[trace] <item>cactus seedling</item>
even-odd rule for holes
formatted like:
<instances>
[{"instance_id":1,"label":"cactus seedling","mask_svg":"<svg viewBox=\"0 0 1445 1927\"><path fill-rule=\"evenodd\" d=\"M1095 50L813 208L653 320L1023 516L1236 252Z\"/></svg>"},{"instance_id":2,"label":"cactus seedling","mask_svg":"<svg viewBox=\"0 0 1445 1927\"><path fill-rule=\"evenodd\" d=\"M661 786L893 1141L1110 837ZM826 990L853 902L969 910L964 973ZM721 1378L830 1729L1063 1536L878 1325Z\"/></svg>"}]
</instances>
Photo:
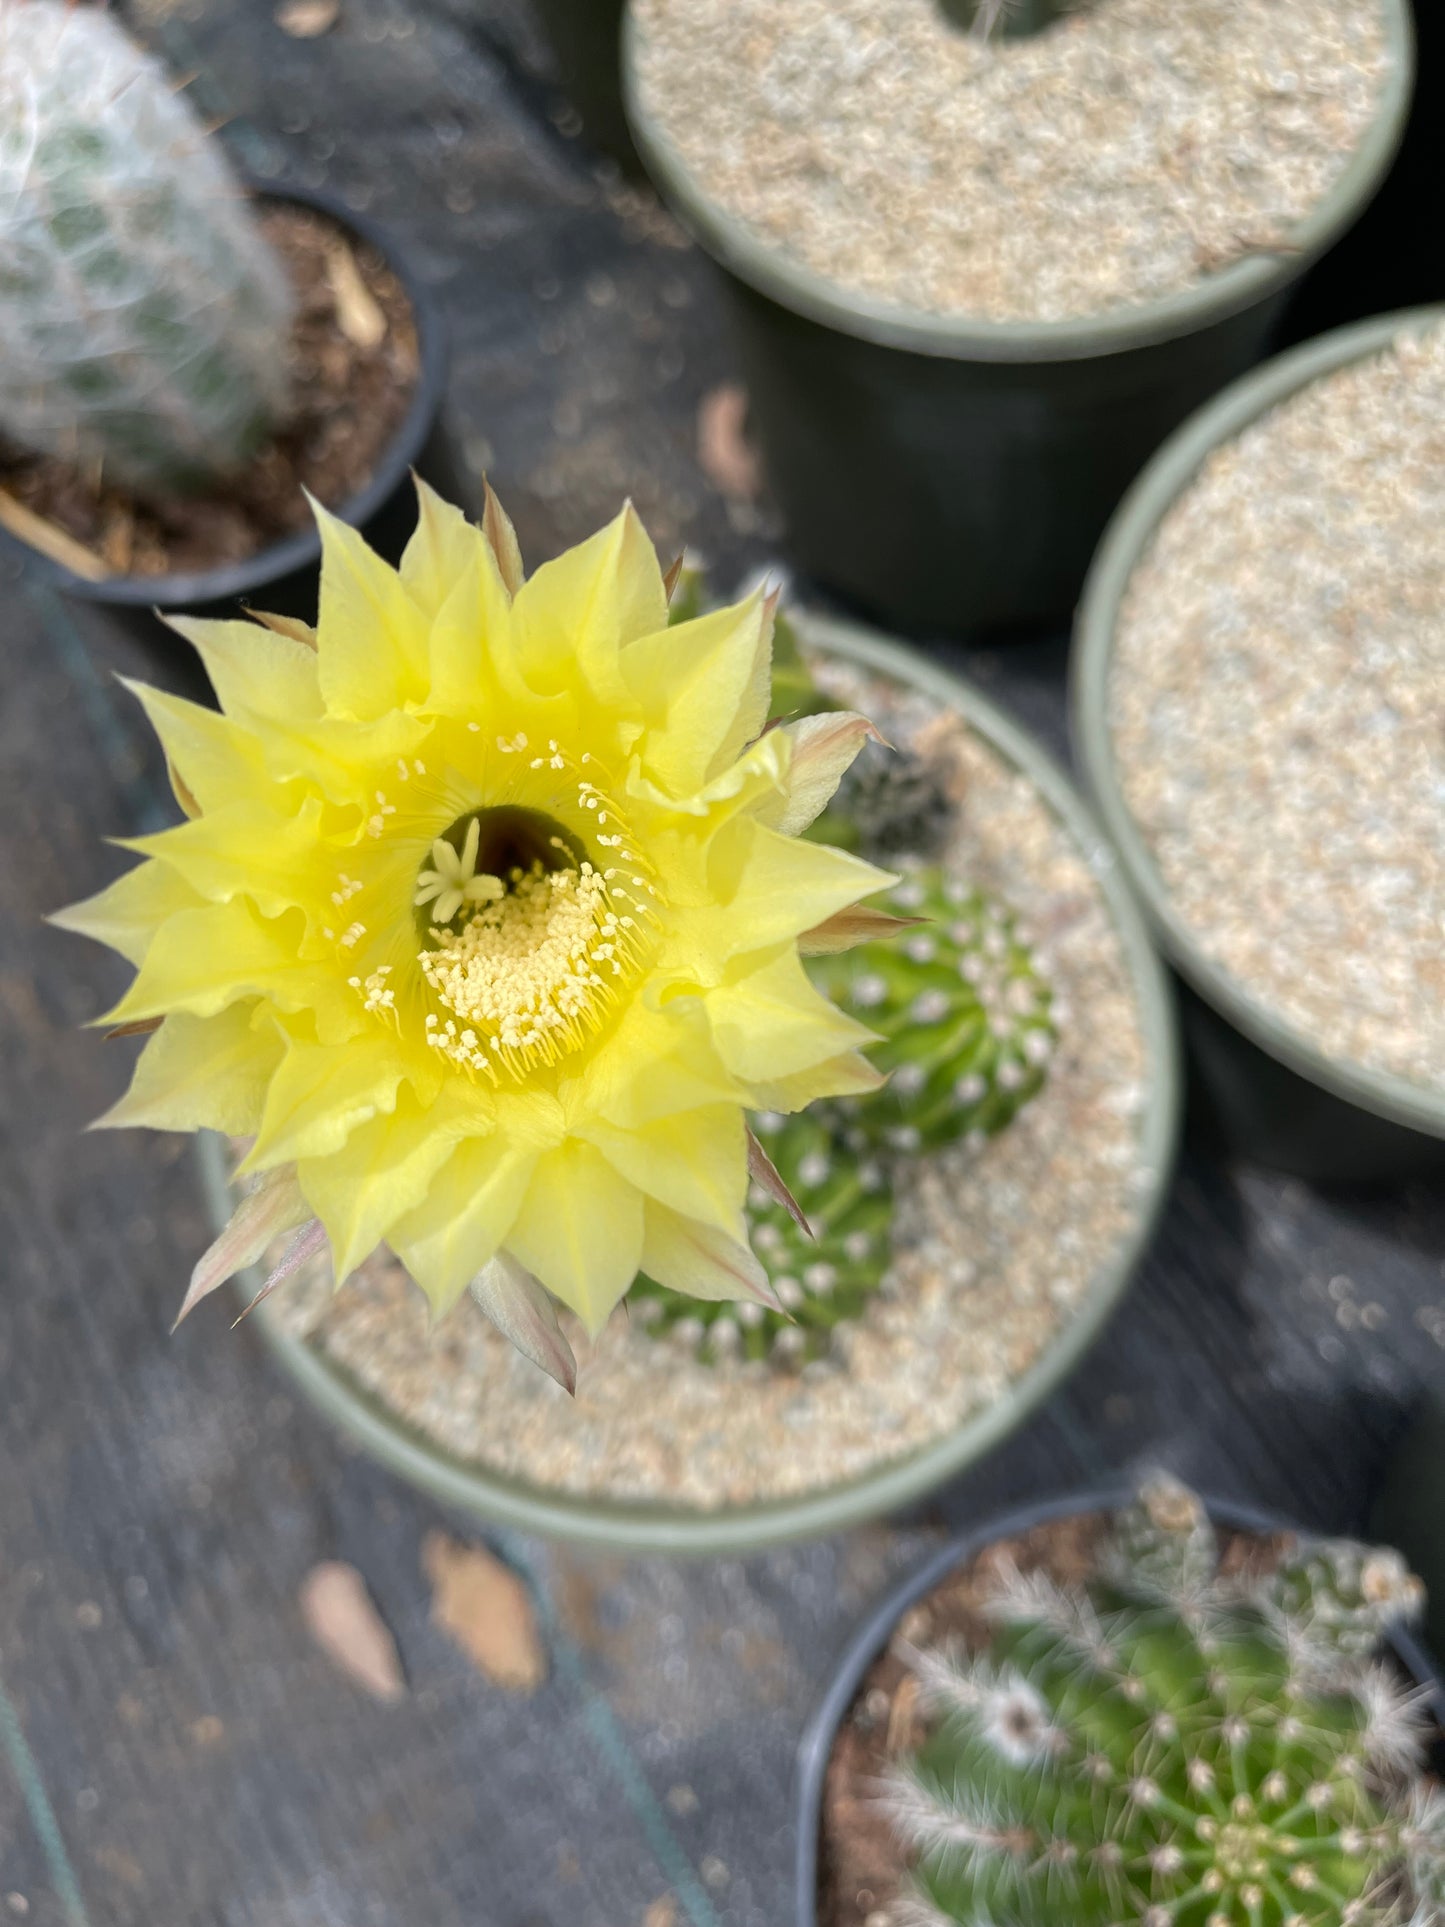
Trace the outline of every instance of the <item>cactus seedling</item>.
<instances>
[{"instance_id":1,"label":"cactus seedling","mask_svg":"<svg viewBox=\"0 0 1445 1927\"><path fill-rule=\"evenodd\" d=\"M789 1317L750 1303L712 1303L683 1297L639 1276L628 1299L634 1316L658 1336L667 1334L712 1359L770 1357L780 1364L801 1364L825 1354L840 1323L858 1318L889 1262L892 1206L883 1171L876 1163L843 1154L811 1112L787 1118L765 1113L752 1121L768 1153L811 1225L816 1237L810 1240L784 1209L757 1186L750 1194L748 1213L752 1245Z\"/></svg>"},{"instance_id":2,"label":"cactus seedling","mask_svg":"<svg viewBox=\"0 0 1445 1927\"><path fill-rule=\"evenodd\" d=\"M0 8L0 171L0 428L27 448L101 466L106 477L140 490L178 492L216 482L255 453L278 419L286 399L286 341L293 301L283 271L247 218L243 197L219 150L162 69L137 48L107 13L51 0L11 0Z\"/></svg>"},{"instance_id":3,"label":"cactus seedling","mask_svg":"<svg viewBox=\"0 0 1445 1927\"><path fill-rule=\"evenodd\" d=\"M989 1137L1002 1129L1042 1086L1056 1038L1049 987L1005 906L932 867L909 872L885 899L887 908L922 921L906 934L809 962L810 975L828 997L882 1035L868 1055L890 1080L873 1096L835 1101L826 1111L851 1146L906 1154L933 1149L973 1134Z\"/></svg>"},{"instance_id":4,"label":"cactus seedling","mask_svg":"<svg viewBox=\"0 0 1445 1927\"><path fill-rule=\"evenodd\" d=\"M887 1796L916 1868L909 1921L922 1927L1420 1927L1437 1921L1445 1880L1445 1799L1423 1782L1420 1703L1371 1653L1384 1629L1417 1611L1422 1589L1396 1555L1347 1544L1312 1543L1268 1573L1221 1574L1212 1529L1197 1498L1172 1482L1158 1481L1123 1518L1088 1590L1012 1573L991 1605L994 1634L988 1654L914 1653L910 1660L935 1726L920 1751L899 1770Z\"/></svg>"}]
</instances>

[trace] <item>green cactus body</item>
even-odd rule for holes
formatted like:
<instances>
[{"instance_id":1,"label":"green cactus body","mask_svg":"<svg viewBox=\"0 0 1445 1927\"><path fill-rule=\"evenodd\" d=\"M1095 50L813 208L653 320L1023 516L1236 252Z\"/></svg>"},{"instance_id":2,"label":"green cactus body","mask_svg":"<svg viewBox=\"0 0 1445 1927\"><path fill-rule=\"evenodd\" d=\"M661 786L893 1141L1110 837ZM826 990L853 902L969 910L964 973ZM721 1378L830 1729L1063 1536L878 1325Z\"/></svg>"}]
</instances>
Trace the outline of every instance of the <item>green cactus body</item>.
<instances>
[{"instance_id":1,"label":"green cactus body","mask_svg":"<svg viewBox=\"0 0 1445 1927\"><path fill-rule=\"evenodd\" d=\"M249 220L241 192L221 154L167 76L104 12L51 0L11 0L0 8L0 178L0 429L26 447L100 465L105 476L132 487L176 492L214 483L256 453L286 404L286 344L293 299L285 275Z\"/></svg>"},{"instance_id":2,"label":"green cactus body","mask_svg":"<svg viewBox=\"0 0 1445 1927\"><path fill-rule=\"evenodd\" d=\"M843 1154L811 1112L786 1119L769 1113L753 1120L759 1139L815 1231L810 1240L782 1207L757 1185L749 1192L748 1217L752 1245L788 1315L784 1317L755 1303L707 1303L666 1290L644 1276L635 1281L628 1301L633 1316L656 1336L670 1335L713 1360L731 1357L799 1365L826 1354L841 1323L858 1318L889 1263L892 1204L884 1173L878 1164Z\"/></svg>"},{"instance_id":3,"label":"green cactus body","mask_svg":"<svg viewBox=\"0 0 1445 1927\"><path fill-rule=\"evenodd\" d=\"M1267 1577L1221 1577L1204 1509L1179 1523L1180 1487L1161 1481L1123 1521L1097 1583L1086 1592L1012 1574L991 1607L995 1631L987 1656L916 1652L909 1658L934 1727L920 1751L900 1769L888 1796L915 1863L916 1891L900 1918L923 1927L1425 1927L1445 1870L1445 1801L1424 1786L1419 1708L1384 1666L1368 1659L1383 1629L1418 1606L1419 1586L1392 1555L1319 1543L1300 1562Z\"/></svg>"},{"instance_id":4,"label":"green cactus body","mask_svg":"<svg viewBox=\"0 0 1445 1927\"><path fill-rule=\"evenodd\" d=\"M918 928L843 953L809 960L808 971L823 994L881 1035L867 1054L890 1079L880 1092L819 1107L853 1148L911 1154L975 1135L981 1139L999 1132L1042 1087L1056 1039L1050 988L1007 908L933 867L911 871L877 905L920 921Z\"/></svg>"}]
</instances>

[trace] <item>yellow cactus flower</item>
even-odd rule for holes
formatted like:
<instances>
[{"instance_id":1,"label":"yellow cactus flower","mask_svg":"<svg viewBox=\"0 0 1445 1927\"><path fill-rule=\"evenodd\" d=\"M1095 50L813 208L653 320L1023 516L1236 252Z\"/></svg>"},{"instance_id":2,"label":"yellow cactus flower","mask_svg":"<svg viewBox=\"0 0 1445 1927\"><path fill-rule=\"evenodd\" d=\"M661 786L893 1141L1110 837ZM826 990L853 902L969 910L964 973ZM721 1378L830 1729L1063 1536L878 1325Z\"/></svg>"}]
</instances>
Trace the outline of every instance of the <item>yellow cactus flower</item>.
<instances>
[{"instance_id":1,"label":"yellow cactus flower","mask_svg":"<svg viewBox=\"0 0 1445 1927\"><path fill-rule=\"evenodd\" d=\"M122 951L138 974L106 1023L155 1030L108 1124L215 1130L252 1140L242 1171L261 1178L195 1273L183 1310L296 1226L288 1263L328 1242L339 1281L385 1240L440 1312L471 1288L498 1325L565 1383L573 1371L555 1300L597 1330L639 1272L696 1297L769 1296L766 1276L748 1249L743 1209L749 1174L775 1182L746 1128L746 1112L875 1088L879 1077L858 1053L871 1035L811 987L799 955L876 935L878 919L857 904L893 879L848 855L800 838L871 729L862 717L839 713L768 728L772 606L762 595L669 628L668 584L630 506L599 534L524 579L512 528L490 494L481 530L423 488L418 530L395 571L348 527L319 511L324 557L317 627L280 619L177 622L207 666L221 714L143 686L136 691L165 748L185 822L126 844L145 860L105 891L57 919Z\"/></svg>"}]
</instances>

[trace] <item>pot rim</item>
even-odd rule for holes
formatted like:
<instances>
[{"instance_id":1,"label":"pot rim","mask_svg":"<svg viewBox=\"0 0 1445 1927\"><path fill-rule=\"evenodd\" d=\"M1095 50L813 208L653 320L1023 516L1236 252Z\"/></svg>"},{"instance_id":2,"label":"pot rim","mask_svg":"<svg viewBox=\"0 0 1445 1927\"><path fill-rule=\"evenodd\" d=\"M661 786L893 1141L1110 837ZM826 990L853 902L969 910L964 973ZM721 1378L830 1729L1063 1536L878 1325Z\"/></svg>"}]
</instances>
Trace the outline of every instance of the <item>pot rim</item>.
<instances>
[{"instance_id":1,"label":"pot rim","mask_svg":"<svg viewBox=\"0 0 1445 1927\"><path fill-rule=\"evenodd\" d=\"M1135 1497L1135 1488L1126 1482L1097 1487L1087 1486L997 1514L936 1550L889 1591L850 1637L807 1724L798 1749L795 1783L795 1927L816 1927L819 1842L827 1770L837 1732L870 1666L884 1649L905 1612L954 1569L971 1561L993 1544L1055 1520L1090 1512L1116 1513ZM1445 1683L1423 1642L1407 1629L1399 1629L1384 1642L1416 1684L1426 1689L1426 1700L1438 1728L1445 1733ZM1259 1507L1223 1499L1203 1498L1210 1521L1230 1529L1263 1535L1284 1532L1304 1534L1310 1530Z\"/></svg>"},{"instance_id":2,"label":"pot rim","mask_svg":"<svg viewBox=\"0 0 1445 1927\"><path fill-rule=\"evenodd\" d=\"M1415 38L1409 0L1384 0L1391 59L1374 118L1331 189L1293 230L1285 251L1248 255L1194 285L1152 300L1108 309L1096 315L1050 322L992 322L938 314L853 291L792 259L718 204L702 187L643 99L637 69L638 46L645 34L629 1L623 23L622 68L624 103L636 146L655 184L697 242L738 279L775 303L815 322L877 345L935 357L1003 363L1084 359L1151 346L1185 336L1264 301L1299 278L1356 220L1384 180L1402 139L1414 88Z\"/></svg>"},{"instance_id":3,"label":"pot rim","mask_svg":"<svg viewBox=\"0 0 1445 1927\"><path fill-rule=\"evenodd\" d=\"M450 342L443 312L400 241L389 229L350 207L337 194L285 180L269 181L246 173L242 177L251 199L295 205L327 216L358 239L376 249L400 283L411 308L417 334L418 364L415 386L404 415L366 485L332 511L341 521L363 528L392 497L420 456L440 411L446 387ZM0 542L43 579L72 598L103 606L177 611L201 604L245 599L289 575L320 566L321 544L315 525L300 529L242 560L208 569L153 577L119 575L93 580L79 576L2 528Z\"/></svg>"},{"instance_id":4,"label":"pot rim","mask_svg":"<svg viewBox=\"0 0 1445 1927\"><path fill-rule=\"evenodd\" d=\"M1096 1339L1126 1291L1167 1196L1178 1135L1182 1079L1172 989L1106 840L1065 774L1027 732L962 679L853 624L800 612L793 619L806 642L919 689L958 710L988 743L1030 781L1079 849L1104 896L1130 975L1148 1057L1147 1098L1139 1129L1139 1166L1149 1177L1130 1228L1097 1273L1076 1312L1005 1395L925 1447L846 1482L789 1498L705 1511L547 1490L455 1457L411 1427L308 1342L284 1332L264 1304L253 1315L283 1368L323 1411L382 1462L438 1500L490 1521L570 1541L638 1553L719 1555L822 1536L899 1509L972 1464L1021 1423L1067 1375ZM220 1139L201 1137L202 1177L213 1214L223 1224L231 1211Z\"/></svg>"},{"instance_id":5,"label":"pot rim","mask_svg":"<svg viewBox=\"0 0 1445 1927\"><path fill-rule=\"evenodd\" d=\"M1163 519L1219 447L1307 385L1387 347L1395 338L1445 322L1445 304L1403 310L1338 329L1279 356L1230 386L1182 425L1161 447L1119 505L1092 564L1076 617L1070 676L1071 734L1082 778L1166 956L1193 990L1247 1039L1308 1082L1369 1113L1436 1138L1445 1138L1445 1090L1432 1091L1391 1072L1330 1057L1209 957L1179 914L1124 797L1114 759L1108 698L1118 612L1129 582Z\"/></svg>"}]
</instances>

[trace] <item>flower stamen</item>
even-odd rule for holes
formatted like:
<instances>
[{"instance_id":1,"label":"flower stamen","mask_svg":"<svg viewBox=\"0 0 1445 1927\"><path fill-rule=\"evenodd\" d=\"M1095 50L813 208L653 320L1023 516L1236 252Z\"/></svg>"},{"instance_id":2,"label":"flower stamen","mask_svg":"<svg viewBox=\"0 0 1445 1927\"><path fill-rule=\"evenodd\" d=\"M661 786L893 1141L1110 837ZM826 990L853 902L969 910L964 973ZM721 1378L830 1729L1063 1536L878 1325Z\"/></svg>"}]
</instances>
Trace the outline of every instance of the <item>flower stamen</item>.
<instances>
[{"instance_id":1,"label":"flower stamen","mask_svg":"<svg viewBox=\"0 0 1445 1927\"><path fill-rule=\"evenodd\" d=\"M591 863L549 871L539 859L528 870L512 869L504 896L480 903L460 930L434 929L437 945L418 957L427 982L453 1016L427 1020L427 1042L464 1068L491 1072L494 1064L520 1078L540 1062L551 1064L578 1048L604 1023L616 998L615 983L640 956L639 946L613 907L607 883Z\"/></svg>"}]
</instances>

